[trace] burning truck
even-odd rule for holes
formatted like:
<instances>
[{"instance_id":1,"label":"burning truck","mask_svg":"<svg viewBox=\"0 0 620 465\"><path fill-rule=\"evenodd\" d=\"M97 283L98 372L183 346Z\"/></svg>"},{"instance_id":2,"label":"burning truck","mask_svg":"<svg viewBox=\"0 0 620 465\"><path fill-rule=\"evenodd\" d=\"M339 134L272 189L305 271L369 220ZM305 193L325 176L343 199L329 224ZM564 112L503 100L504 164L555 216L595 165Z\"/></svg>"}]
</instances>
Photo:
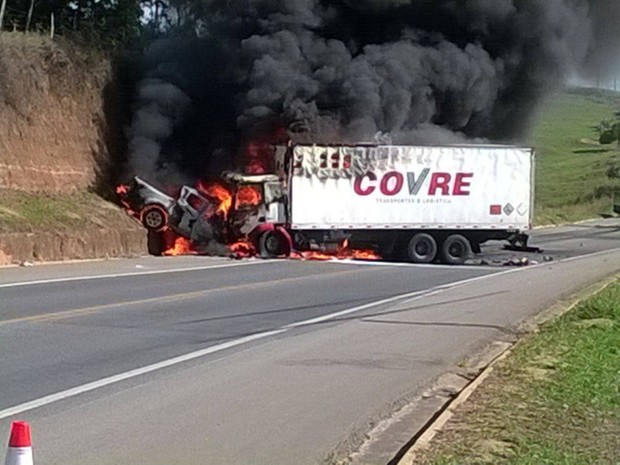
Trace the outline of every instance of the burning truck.
<instances>
[{"instance_id":1,"label":"burning truck","mask_svg":"<svg viewBox=\"0 0 620 465\"><path fill-rule=\"evenodd\" d=\"M275 168L273 173L257 175L225 173L218 182L210 184L199 182L195 187L183 186L175 199L139 178L118 190L123 204L152 233L173 234L174 243L166 246L176 248L182 242L186 251L198 251L201 243L214 242L225 245L231 252L268 258L295 256L325 256L402 259L416 263L462 264L488 240L507 240L513 246L526 246L533 213L533 187L534 151L530 148L489 145L437 146L356 145L289 145L271 148Z\"/></svg>"}]
</instances>

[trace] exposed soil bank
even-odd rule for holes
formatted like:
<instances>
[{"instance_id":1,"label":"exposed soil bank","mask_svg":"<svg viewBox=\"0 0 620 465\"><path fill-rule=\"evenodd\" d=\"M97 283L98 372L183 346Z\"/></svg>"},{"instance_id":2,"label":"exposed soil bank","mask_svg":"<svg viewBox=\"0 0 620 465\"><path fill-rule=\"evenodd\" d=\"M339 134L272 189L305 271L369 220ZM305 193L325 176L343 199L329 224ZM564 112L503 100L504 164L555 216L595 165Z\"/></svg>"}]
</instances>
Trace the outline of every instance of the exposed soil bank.
<instances>
[{"instance_id":1,"label":"exposed soil bank","mask_svg":"<svg viewBox=\"0 0 620 465\"><path fill-rule=\"evenodd\" d=\"M53 40L41 35L3 32L0 36L0 265L28 262L144 255L147 251L145 230L128 219L124 212L100 197L112 198L114 184L113 171L121 164L124 155L123 114L124 89L119 89L115 83L113 65L107 57L59 39Z\"/></svg>"},{"instance_id":2,"label":"exposed soil bank","mask_svg":"<svg viewBox=\"0 0 620 465\"><path fill-rule=\"evenodd\" d=\"M25 262L50 261L58 261L74 259L108 258L117 257L128 257L145 255L147 248L145 231L139 228L134 229L114 230L95 227L72 233L35 232L31 233L10 233L0 235L0 265L21 264Z\"/></svg>"},{"instance_id":3,"label":"exposed soil bank","mask_svg":"<svg viewBox=\"0 0 620 465\"><path fill-rule=\"evenodd\" d=\"M111 134L117 125L112 115L114 108L112 65L107 58L63 42L53 41L35 34L3 33L0 37L0 188L21 190L29 192L70 193L91 188L101 181L100 177L105 176L114 148L122 134Z\"/></svg>"}]
</instances>

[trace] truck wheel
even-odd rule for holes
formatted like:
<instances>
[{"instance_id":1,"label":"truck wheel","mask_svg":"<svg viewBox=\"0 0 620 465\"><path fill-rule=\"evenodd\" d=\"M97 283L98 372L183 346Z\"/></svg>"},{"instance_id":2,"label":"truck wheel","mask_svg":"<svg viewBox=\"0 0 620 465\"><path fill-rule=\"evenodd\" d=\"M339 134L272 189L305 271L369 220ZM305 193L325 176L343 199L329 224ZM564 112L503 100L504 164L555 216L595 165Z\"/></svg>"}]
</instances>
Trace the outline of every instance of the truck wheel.
<instances>
[{"instance_id":1,"label":"truck wheel","mask_svg":"<svg viewBox=\"0 0 620 465\"><path fill-rule=\"evenodd\" d=\"M163 234L153 231L149 230L147 234L147 249L149 254L155 256L162 256L166 248L165 240L164 239Z\"/></svg>"},{"instance_id":2,"label":"truck wheel","mask_svg":"<svg viewBox=\"0 0 620 465\"><path fill-rule=\"evenodd\" d=\"M437 242L431 235L424 233L420 233L413 236L409 242L407 248L407 257L414 263L429 263L433 261L437 253Z\"/></svg>"},{"instance_id":3,"label":"truck wheel","mask_svg":"<svg viewBox=\"0 0 620 465\"><path fill-rule=\"evenodd\" d=\"M283 234L278 231L267 231L259 238L259 253L262 258L274 258L285 255L287 247L286 239Z\"/></svg>"},{"instance_id":4,"label":"truck wheel","mask_svg":"<svg viewBox=\"0 0 620 465\"><path fill-rule=\"evenodd\" d=\"M141 212L141 220L144 227L151 231L157 232L162 231L165 227L167 223L168 215L165 209L158 205L152 204L144 207Z\"/></svg>"},{"instance_id":5,"label":"truck wheel","mask_svg":"<svg viewBox=\"0 0 620 465\"><path fill-rule=\"evenodd\" d=\"M471 246L469 240L461 235L451 235L442 243L442 262L446 264L455 265L461 265L468 259L471 253Z\"/></svg>"}]
</instances>

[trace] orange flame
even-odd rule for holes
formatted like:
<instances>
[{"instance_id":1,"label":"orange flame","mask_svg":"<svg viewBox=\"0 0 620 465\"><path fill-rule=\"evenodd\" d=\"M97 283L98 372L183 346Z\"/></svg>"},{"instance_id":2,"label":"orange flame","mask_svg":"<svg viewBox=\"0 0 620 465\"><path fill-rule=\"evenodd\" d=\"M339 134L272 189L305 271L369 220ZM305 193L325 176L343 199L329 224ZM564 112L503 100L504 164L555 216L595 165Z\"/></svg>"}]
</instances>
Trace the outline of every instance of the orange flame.
<instances>
[{"instance_id":1,"label":"orange flame","mask_svg":"<svg viewBox=\"0 0 620 465\"><path fill-rule=\"evenodd\" d=\"M140 222L140 216L139 212L134 211L130 204L127 200L127 195L129 192L129 186L125 185L118 185L116 188L116 192L119 197L119 201L123 208L127 214Z\"/></svg>"},{"instance_id":2,"label":"orange flame","mask_svg":"<svg viewBox=\"0 0 620 465\"><path fill-rule=\"evenodd\" d=\"M227 217L232 205L232 194L224 185L219 183L206 184L200 180L197 184L196 188L212 198L217 199L218 203L217 212L221 214L226 218Z\"/></svg>"},{"instance_id":3,"label":"orange flame","mask_svg":"<svg viewBox=\"0 0 620 465\"><path fill-rule=\"evenodd\" d=\"M296 252L290 256L293 258L307 260L314 260L318 261L337 260L353 259L364 260L381 260L382 258L379 254L372 250L360 249L353 249L349 248L348 240L344 240L335 252L328 252L308 251Z\"/></svg>"},{"instance_id":4,"label":"orange flame","mask_svg":"<svg viewBox=\"0 0 620 465\"><path fill-rule=\"evenodd\" d=\"M366 260L381 260L381 256L372 250L351 249L346 239L335 252L304 251L293 252L290 258L294 259L323 261L330 260L355 259ZM226 220L232 207L233 197L230 190L221 182L210 184L200 181L195 188L218 202L217 213L222 215ZM199 253L190 240L179 235L170 228L163 232L166 246L163 254L167 256L191 255ZM253 186L243 186L238 189L236 200L237 206L250 205L259 205L262 200L261 190ZM242 240L229 245L231 252L238 258L254 257L257 253L255 245L251 242L246 240ZM125 197L129 192L129 187L125 185L116 186L116 192L120 198L120 202L129 215L139 220L139 214L133 211Z\"/></svg>"},{"instance_id":5,"label":"orange flame","mask_svg":"<svg viewBox=\"0 0 620 465\"><path fill-rule=\"evenodd\" d=\"M244 149L244 159L245 173L250 174L263 174L273 172L274 166L274 155L273 146L279 144L286 144L289 139L288 133L285 127L279 126L271 128L261 135L246 143Z\"/></svg>"},{"instance_id":6,"label":"orange flame","mask_svg":"<svg viewBox=\"0 0 620 465\"><path fill-rule=\"evenodd\" d=\"M383 258L373 250L353 249L349 249L345 251L331 254L326 252L308 251L295 252L291 254L291 258L295 259L321 261L354 259L359 260L370 260L375 261Z\"/></svg>"},{"instance_id":7,"label":"orange flame","mask_svg":"<svg viewBox=\"0 0 620 465\"><path fill-rule=\"evenodd\" d=\"M179 236L176 233L167 231L168 233L165 238L168 245L174 239L171 246L170 244L163 254L163 255L168 256L175 256L195 254L197 253L193 248L191 241L185 237Z\"/></svg>"},{"instance_id":8,"label":"orange flame","mask_svg":"<svg viewBox=\"0 0 620 465\"><path fill-rule=\"evenodd\" d=\"M302 251L300 252L295 252L291 254L290 258L295 259L305 260L322 261L326 261L336 259L336 255L331 255L323 252L309 251Z\"/></svg>"},{"instance_id":9,"label":"orange flame","mask_svg":"<svg viewBox=\"0 0 620 465\"><path fill-rule=\"evenodd\" d=\"M381 255L372 250L361 250L352 249L348 252L351 254L351 258L359 260L372 260L374 261L382 259Z\"/></svg>"},{"instance_id":10,"label":"orange flame","mask_svg":"<svg viewBox=\"0 0 620 465\"><path fill-rule=\"evenodd\" d=\"M231 250L237 257L242 258L248 258L256 255L256 250L252 242L246 241L240 241L230 245Z\"/></svg>"},{"instance_id":11,"label":"orange flame","mask_svg":"<svg viewBox=\"0 0 620 465\"><path fill-rule=\"evenodd\" d=\"M251 186L243 186L238 189L237 194L237 207L248 206L256 206L261 203L262 197L260 190L258 188Z\"/></svg>"}]
</instances>

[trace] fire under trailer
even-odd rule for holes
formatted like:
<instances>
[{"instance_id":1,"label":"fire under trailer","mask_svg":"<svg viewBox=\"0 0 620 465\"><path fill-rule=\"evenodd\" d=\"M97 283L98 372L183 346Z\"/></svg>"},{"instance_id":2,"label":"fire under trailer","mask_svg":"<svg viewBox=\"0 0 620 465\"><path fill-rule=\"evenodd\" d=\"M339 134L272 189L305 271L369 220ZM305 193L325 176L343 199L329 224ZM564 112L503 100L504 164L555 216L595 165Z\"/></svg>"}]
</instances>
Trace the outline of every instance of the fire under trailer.
<instances>
[{"instance_id":1,"label":"fire under trailer","mask_svg":"<svg viewBox=\"0 0 620 465\"><path fill-rule=\"evenodd\" d=\"M314 250L326 252L336 249L346 241L350 246L375 249L385 258L400 259L422 264L434 262L449 264L463 264L473 253L480 253L480 245L490 240L507 240L512 247L526 247L533 216L534 150L530 148L492 145L429 146L364 145L293 145L275 148L276 172L262 183L257 183L256 188L266 194L264 207L259 216L254 215L250 235L262 257L286 256L293 250ZM239 182L249 178L238 176Z\"/></svg>"},{"instance_id":2,"label":"fire under trailer","mask_svg":"<svg viewBox=\"0 0 620 465\"><path fill-rule=\"evenodd\" d=\"M285 257L297 251L335 252L347 245L352 248L373 249L385 258L424 264L434 262L462 265L473 253L480 253L480 245L490 240L506 240L513 249L526 247L533 214L534 152L531 148L491 145L434 146L361 145L289 145L273 147L274 172L260 175L229 173L222 176L232 200L224 220L214 212L219 208L216 200L186 185L176 200L136 177L123 197L124 201L151 233L168 227L193 240L202 236L196 233L203 221L218 218L218 240L229 244L250 240L262 258Z\"/></svg>"}]
</instances>

